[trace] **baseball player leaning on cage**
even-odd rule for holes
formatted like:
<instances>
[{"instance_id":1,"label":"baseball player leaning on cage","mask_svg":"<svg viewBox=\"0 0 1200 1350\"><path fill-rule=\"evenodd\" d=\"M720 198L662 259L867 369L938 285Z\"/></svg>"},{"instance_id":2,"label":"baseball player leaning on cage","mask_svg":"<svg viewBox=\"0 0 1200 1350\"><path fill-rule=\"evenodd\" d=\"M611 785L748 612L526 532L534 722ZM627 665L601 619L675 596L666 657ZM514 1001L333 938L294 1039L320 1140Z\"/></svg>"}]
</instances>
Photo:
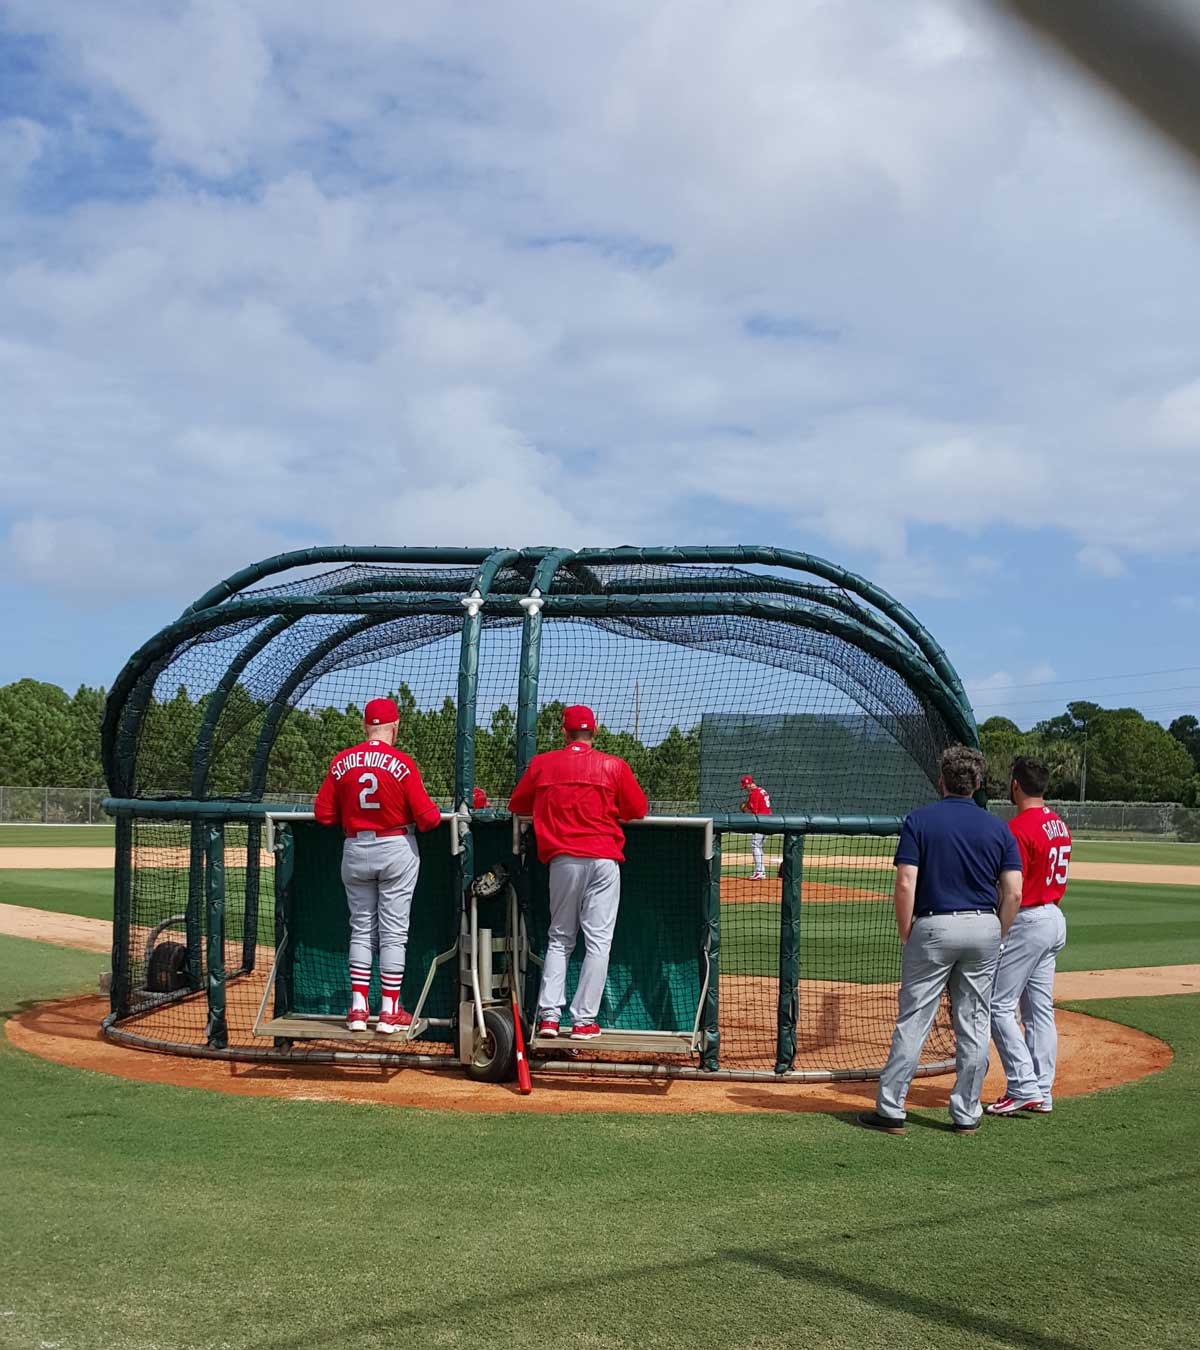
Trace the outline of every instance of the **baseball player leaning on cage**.
<instances>
[{"instance_id":1,"label":"baseball player leaning on cage","mask_svg":"<svg viewBox=\"0 0 1200 1350\"><path fill-rule=\"evenodd\" d=\"M412 1017L400 1004L412 899L420 870L415 830L427 831L437 826L442 813L426 792L416 762L395 747L401 714L393 700L379 697L366 703L363 727L369 738L334 757L313 807L317 822L344 830L341 872L349 909L350 929L349 966L352 999L346 1022L351 1031L367 1031L369 1011L368 996L374 954L379 956L383 1000L375 1031L386 1036L411 1026Z\"/></svg>"},{"instance_id":2,"label":"baseball player leaning on cage","mask_svg":"<svg viewBox=\"0 0 1200 1350\"><path fill-rule=\"evenodd\" d=\"M949 1105L953 1128L959 1134L975 1133L982 1113L981 1094L987 1066L991 994L1002 938L1013 922L1021 898L1021 858L1007 825L976 804L972 797L984 781L985 761L980 751L960 745L948 748L940 758L942 800L914 811L904 821L895 857L894 907L903 953L897 1019L889 1057L880 1078L875 1111L858 1116L861 1125L890 1134L904 1134L906 1096L945 990L949 984L956 1048L956 1078Z\"/></svg>"},{"instance_id":3,"label":"baseball player leaning on cage","mask_svg":"<svg viewBox=\"0 0 1200 1350\"><path fill-rule=\"evenodd\" d=\"M585 942L585 956L571 1008L572 1040L588 1040L600 1036L598 1018L606 982L610 952L620 899L620 865L624 860L624 835L619 822L645 817L649 804L628 763L616 756L604 754L591 747L597 725L591 709L580 705L566 708L562 717L566 747L535 756L509 800L509 810L515 815L532 815L540 862L549 865L550 923L538 1009L537 1035L558 1036L569 959L582 928Z\"/></svg>"},{"instance_id":4,"label":"baseball player leaning on cage","mask_svg":"<svg viewBox=\"0 0 1200 1350\"><path fill-rule=\"evenodd\" d=\"M1018 756L1011 769L1010 799L1019 811L1008 824L1021 854L1023 877L1021 906L1002 946L991 1003L992 1037L1007 1077L1006 1094L986 1109L990 1115L1006 1116L1024 1112L1047 1114L1052 1110L1052 1091L1056 1068L1057 1042L1053 997L1056 958L1066 943L1066 923L1060 907L1066 888L1072 841L1067 824L1045 804L1044 795L1050 779L1049 768L1039 760ZM1018 1006L1024 1028L1018 1025Z\"/></svg>"}]
</instances>

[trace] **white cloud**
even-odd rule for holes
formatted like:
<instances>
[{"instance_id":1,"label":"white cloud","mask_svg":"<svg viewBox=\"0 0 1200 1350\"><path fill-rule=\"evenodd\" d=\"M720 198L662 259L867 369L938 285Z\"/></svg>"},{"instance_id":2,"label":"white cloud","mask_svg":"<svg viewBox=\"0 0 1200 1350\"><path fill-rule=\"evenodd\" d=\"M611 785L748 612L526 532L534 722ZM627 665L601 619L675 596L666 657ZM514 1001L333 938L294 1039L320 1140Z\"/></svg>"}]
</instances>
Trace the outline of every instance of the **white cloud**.
<instances>
[{"instance_id":1,"label":"white cloud","mask_svg":"<svg viewBox=\"0 0 1200 1350\"><path fill-rule=\"evenodd\" d=\"M1154 419L1154 428L1163 444L1196 450L1200 450L1200 378L1169 392L1161 401Z\"/></svg>"},{"instance_id":2,"label":"white cloud","mask_svg":"<svg viewBox=\"0 0 1200 1350\"><path fill-rule=\"evenodd\" d=\"M0 187L19 184L40 157L48 141L48 131L40 124L26 117L10 117L0 119Z\"/></svg>"},{"instance_id":3,"label":"white cloud","mask_svg":"<svg viewBox=\"0 0 1200 1350\"><path fill-rule=\"evenodd\" d=\"M247 560L257 541L652 542L773 532L821 552L854 554L901 594L947 595L1002 566L982 531L1062 531L1084 568L1110 577L1139 555L1194 555L1200 548L1200 456L1181 455L1200 425L1194 366L1200 315L1176 278L1194 264L1194 211L1167 159L1085 86L998 35L975 4L928 0L856 8L807 3L546 6L448 7L133 0L121 7L11 0L1 24L45 40L49 74L82 110L80 125L0 122L0 176L77 160L60 208L25 199L0 262L0 448L11 553L29 584L56 585L70 569L107 570L114 592L130 585L110 546L138 541L163 555L158 573L191 590ZM823 335L778 341L749 320L765 313L782 333ZM367 484L390 494L374 514L363 508Z\"/></svg>"},{"instance_id":4,"label":"white cloud","mask_svg":"<svg viewBox=\"0 0 1200 1350\"><path fill-rule=\"evenodd\" d=\"M1078 551L1076 555L1077 561L1084 570L1108 579L1115 579L1125 574L1126 568L1122 559L1114 550L1098 545L1088 545Z\"/></svg>"}]
</instances>

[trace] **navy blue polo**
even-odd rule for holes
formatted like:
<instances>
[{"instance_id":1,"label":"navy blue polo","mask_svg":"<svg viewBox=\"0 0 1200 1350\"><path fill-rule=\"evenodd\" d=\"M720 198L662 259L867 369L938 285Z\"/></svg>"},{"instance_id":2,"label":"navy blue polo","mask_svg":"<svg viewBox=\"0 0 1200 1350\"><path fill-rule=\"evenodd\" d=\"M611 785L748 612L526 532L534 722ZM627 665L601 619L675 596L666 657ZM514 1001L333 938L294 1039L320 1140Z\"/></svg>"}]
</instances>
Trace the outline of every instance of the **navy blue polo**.
<instances>
[{"instance_id":1,"label":"navy blue polo","mask_svg":"<svg viewBox=\"0 0 1200 1350\"><path fill-rule=\"evenodd\" d=\"M961 910L994 911L997 907L997 886L1002 871L1021 871L1021 861L1016 842L1007 825L968 797L949 797L911 812L904 822L894 861L895 865L908 864L918 866L914 916L918 917Z\"/></svg>"}]
</instances>

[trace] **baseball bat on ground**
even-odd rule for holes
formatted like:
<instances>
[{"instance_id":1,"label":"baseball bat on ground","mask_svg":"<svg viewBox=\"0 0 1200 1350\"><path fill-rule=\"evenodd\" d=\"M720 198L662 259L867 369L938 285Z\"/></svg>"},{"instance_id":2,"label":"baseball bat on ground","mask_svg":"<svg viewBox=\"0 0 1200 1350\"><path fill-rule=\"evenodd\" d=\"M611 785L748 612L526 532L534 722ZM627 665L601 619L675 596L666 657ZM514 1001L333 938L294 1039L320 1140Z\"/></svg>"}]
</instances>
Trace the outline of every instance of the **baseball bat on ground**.
<instances>
[{"instance_id":1,"label":"baseball bat on ground","mask_svg":"<svg viewBox=\"0 0 1200 1350\"><path fill-rule=\"evenodd\" d=\"M532 1091L531 1075L526 1055L526 1049L523 1032L520 1009L518 1003L516 978L510 981L511 989L518 1087L521 1095L529 1095Z\"/></svg>"}]
</instances>

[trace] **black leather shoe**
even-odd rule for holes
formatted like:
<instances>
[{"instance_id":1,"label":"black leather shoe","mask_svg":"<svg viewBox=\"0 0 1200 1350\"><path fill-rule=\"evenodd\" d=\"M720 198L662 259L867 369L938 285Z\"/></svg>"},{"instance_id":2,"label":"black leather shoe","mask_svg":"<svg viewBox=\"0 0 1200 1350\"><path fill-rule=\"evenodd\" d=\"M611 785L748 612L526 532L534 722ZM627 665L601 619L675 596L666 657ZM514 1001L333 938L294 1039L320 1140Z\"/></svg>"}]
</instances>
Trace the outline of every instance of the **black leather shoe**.
<instances>
[{"instance_id":1,"label":"black leather shoe","mask_svg":"<svg viewBox=\"0 0 1200 1350\"><path fill-rule=\"evenodd\" d=\"M904 1120L885 1117L874 1111L861 1113L857 1117L857 1122L865 1128L884 1133L901 1136L905 1134Z\"/></svg>"}]
</instances>

